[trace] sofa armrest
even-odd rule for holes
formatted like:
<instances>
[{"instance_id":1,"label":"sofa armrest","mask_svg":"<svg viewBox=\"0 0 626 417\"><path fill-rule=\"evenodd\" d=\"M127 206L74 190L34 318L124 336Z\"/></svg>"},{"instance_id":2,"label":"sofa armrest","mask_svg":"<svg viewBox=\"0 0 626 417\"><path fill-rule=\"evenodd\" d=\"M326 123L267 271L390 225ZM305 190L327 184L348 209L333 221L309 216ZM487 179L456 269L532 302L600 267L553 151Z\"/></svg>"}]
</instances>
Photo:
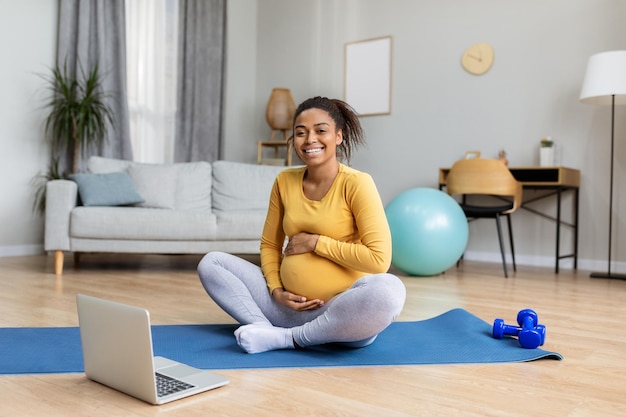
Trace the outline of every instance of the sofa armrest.
<instances>
[{"instance_id":1,"label":"sofa armrest","mask_svg":"<svg viewBox=\"0 0 626 417\"><path fill-rule=\"evenodd\" d=\"M78 195L77 190L77 185L74 181L64 180L51 180L46 185L45 233L44 242L44 247L46 251L59 251L70 250L70 215L72 210L77 204Z\"/></svg>"}]
</instances>

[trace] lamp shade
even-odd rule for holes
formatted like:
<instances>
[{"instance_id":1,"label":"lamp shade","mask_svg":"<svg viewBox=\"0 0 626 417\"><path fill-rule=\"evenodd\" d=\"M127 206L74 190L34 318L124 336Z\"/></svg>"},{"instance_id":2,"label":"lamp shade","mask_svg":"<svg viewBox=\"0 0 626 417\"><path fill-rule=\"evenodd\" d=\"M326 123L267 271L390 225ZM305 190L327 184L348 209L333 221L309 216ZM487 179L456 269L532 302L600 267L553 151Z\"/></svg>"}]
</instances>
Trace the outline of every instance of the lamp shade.
<instances>
[{"instance_id":1,"label":"lamp shade","mask_svg":"<svg viewBox=\"0 0 626 417\"><path fill-rule=\"evenodd\" d=\"M275 130L289 130L292 126L294 113L296 108L294 100L289 89L285 88L274 88L272 91L266 107L266 119L271 128Z\"/></svg>"},{"instance_id":2,"label":"lamp shade","mask_svg":"<svg viewBox=\"0 0 626 417\"><path fill-rule=\"evenodd\" d=\"M615 105L622 105L626 104L626 51L610 51L592 55L589 59L581 92L580 99L583 103L602 105L611 105L613 94L615 97Z\"/></svg>"}]
</instances>

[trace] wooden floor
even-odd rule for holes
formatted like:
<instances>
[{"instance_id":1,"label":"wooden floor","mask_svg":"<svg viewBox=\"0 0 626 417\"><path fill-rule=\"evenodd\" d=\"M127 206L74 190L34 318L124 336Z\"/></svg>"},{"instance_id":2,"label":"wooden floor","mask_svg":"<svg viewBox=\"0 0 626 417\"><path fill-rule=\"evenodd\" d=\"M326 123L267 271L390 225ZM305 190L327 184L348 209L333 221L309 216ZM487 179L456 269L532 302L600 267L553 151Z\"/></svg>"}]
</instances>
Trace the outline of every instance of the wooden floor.
<instances>
[{"instance_id":1,"label":"wooden floor","mask_svg":"<svg viewBox=\"0 0 626 417\"><path fill-rule=\"evenodd\" d=\"M559 352L566 358L562 361L548 360L515 364L302 369L232 370L218 372L232 380L229 386L162 406L151 406L88 380L81 374L56 375L0 376L0 414L8 416L228 416L549 416L626 416L626 282L590 279L588 271L562 271L556 276L551 269L521 266L515 275L505 280L500 265L466 262L459 269L453 268L440 276L428 278L402 277L408 289L408 299L400 321L423 320L460 306L489 322L499 316L514 324L517 311L528 307L538 311L539 322L547 326L545 349ZM63 278L55 277L51 258L44 256L0 258L0 326L77 326L75 293L84 293L145 307L150 310L154 324L195 323L232 323L206 295L195 273L199 256L145 256L85 255L79 268L74 268L69 256Z\"/></svg>"}]
</instances>

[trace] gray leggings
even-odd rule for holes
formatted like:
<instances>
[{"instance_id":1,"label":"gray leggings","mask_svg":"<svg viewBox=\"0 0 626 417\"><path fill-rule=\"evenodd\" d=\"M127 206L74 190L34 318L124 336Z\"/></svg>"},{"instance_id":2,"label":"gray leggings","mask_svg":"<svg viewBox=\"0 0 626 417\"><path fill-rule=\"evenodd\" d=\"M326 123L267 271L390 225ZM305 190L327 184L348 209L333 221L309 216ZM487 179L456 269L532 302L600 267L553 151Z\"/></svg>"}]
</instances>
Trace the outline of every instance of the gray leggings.
<instances>
[{"instance_id":1,"label":"gray leggings","mask_svg":"<svg viewBox=\"0 0 626 417\"><path fill-rule=\"evenodd\" d=\"M202 283L209 296L226 312L241 324L266 323L274 326L292 329L293 339L301 347L330 343L341 343L351 347L362 347L372 343L378 334L397 318L401 311L405 302L406 290L400 279L393 275L387 273L365 276L358 280L347 290L328 301L321 307L315 310L298 312L276 302L269 293L265 279L259 266L233 255L221 252L211 252L204 256L198 266L198 272Z\"/></svg>"}]
</instances>

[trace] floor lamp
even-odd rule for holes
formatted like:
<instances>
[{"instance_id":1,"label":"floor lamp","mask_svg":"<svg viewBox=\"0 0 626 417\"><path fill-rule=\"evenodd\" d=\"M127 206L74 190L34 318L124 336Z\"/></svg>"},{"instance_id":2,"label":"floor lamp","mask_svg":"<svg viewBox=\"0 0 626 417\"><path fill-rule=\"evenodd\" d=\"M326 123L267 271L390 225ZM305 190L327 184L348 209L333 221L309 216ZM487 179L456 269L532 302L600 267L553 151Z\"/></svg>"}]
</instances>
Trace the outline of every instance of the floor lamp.
<instances>
[{"instance_id":1,"label":"floor lamp","mask_svg":"<svg viewBox=\"0 0 626 417\"><path fill-rule=\"evenodd\" d=\"M611 273L611 257L613 205L614 150L615 105L626 105L626 51L610 51L592 55L589 59L580 98L583 103L602 105L611 105L611 133L610 178L609 222L608 247L608 267L607 272L592 272L590 277L595 278L626 279L626 275Z\"/></svg>"}]
</instances>

